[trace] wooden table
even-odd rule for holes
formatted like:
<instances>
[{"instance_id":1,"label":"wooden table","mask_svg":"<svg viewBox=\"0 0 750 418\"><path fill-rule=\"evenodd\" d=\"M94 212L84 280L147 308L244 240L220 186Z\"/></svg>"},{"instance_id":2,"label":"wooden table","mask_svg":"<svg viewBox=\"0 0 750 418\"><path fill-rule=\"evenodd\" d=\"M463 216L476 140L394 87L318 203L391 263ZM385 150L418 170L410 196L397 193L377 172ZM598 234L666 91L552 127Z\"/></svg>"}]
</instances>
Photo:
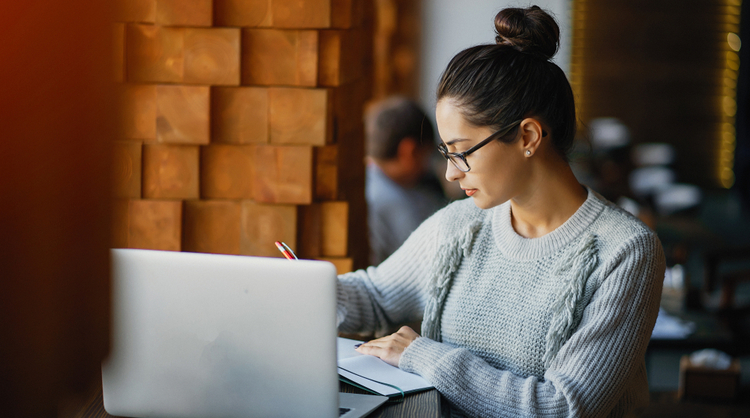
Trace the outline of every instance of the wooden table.
<instances>
[{"instance_id":1,"label":"wooden table","mask_svg":"<svg viewBox=\"0 0 750 418\"><path fill-rule=\"evenodd\" d=\"M441 414L440 406L441 402L439 393L435 389L431 390L407 395L403 401L398 403L392 403L390 400L366 417L370 418L405 418L414 417L423 418L439 418ZM77 418L113 418L104 409L103 404L102 391L100 389L89 397L85 404L81 406L78 413L74 414ZM342 392L366 394L367 392L342 382L340 385L340 391Z\"/></svg>"}]
</instances>

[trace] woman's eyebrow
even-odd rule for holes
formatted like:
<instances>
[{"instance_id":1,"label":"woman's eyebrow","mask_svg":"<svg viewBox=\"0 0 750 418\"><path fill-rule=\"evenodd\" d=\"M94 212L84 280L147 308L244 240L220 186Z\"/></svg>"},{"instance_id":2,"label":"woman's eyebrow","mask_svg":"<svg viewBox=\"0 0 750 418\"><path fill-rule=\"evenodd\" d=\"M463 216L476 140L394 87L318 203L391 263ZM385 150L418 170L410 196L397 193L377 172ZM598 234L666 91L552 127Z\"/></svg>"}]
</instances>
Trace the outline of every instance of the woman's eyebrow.
<instances>
[{"instance_id":1,"label":"woman's eyebrow","mask_svg":"<svg viewBox=\"0 0 750 418\"><path fill-rule=\"evenodd\" d=\"M450 146L460 142L470 141L469 140L468 138L457 138L449 141L445 142L446 146Z\"/></svg>"}]
</instances>

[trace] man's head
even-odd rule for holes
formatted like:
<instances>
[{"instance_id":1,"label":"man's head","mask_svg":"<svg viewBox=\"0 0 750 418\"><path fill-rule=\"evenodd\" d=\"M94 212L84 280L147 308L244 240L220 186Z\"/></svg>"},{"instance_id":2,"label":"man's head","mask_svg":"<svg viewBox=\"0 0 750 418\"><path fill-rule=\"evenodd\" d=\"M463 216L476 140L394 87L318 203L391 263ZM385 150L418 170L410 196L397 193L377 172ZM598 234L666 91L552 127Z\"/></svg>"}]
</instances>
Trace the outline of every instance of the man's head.
<instances>
[{"instance_id":1,"label":"man's head","mask_svg":"<svg viewBox=\"0 0 750 418\"><path fill-rule=\"evenodd\" d=\"M428 167L428 161L429 155L435 145L433 127L426 115L416 103L403 97L392 97L372 104L365 114L365 124L367 144L367 156L379 166L385 174L398 183L407 186L413 185L424 175Z\"/></svg>"}]
</instances>

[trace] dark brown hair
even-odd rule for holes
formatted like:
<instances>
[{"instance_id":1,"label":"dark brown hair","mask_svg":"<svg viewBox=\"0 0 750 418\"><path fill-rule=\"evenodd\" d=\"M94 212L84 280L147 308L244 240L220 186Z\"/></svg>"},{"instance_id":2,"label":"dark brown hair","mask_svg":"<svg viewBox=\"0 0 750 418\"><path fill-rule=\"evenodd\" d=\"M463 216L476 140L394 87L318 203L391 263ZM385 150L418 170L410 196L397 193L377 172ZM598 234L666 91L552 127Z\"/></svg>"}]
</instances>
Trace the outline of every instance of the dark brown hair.
<instances>
[{"instance_id":1,"label":"dark brown hair","mask_svg":"<svg viewBox=\"0 0 750 418\"><path fill-rule=\"evenodd\" d=\"M515 121L532 116L538 118L548 126L553 147L564 159L571 148L576 128L575 104L571 87L563 71L554 63L549 61L557 51L559 44L559 28L553 17L536 5L526 9L516 8L503 9L495 16L496 44L474 46L458 53L450 62L441 77L437 91L437 100L448 98L454 100L468 122L477 126L488 126L498 130ZM512 133L499 140L509 142L515 138Z\"/></svg>"},{"instance_id":2,"label":"dark brown hair","mask_svg":"<svg viewBox=\"0 0 750 418\"><path fill-rule=\"evenodd\" d=\"M408 137L412 138L421 146L427 146L434 147L435 143L434 136L434 131L431 123L422 109L416 102L401 96L394 96L375 103L365 112L365 123L367 155L379 159L391 159L396 156L398 147L401 141Z\"/></svg>"}]
</instances>

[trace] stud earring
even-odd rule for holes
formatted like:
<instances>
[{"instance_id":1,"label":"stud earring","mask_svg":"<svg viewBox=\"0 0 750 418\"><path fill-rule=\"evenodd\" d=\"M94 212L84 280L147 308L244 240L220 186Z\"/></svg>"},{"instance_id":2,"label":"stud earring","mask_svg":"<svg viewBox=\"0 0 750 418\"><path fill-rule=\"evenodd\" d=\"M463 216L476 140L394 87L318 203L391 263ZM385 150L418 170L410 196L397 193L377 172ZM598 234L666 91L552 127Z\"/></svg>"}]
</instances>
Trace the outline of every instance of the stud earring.
<instances>
[{"instance_id":1,"label":"stud earring","mask_svg":"<svg viewBox=\"0 0 750 418\"><path fill-rule=\"evenodd\" d=\"M530 150L526 150L525 154L527 155L525 156L531 156L531 154L532 154Z\"/></svg>"}]
</instances>

